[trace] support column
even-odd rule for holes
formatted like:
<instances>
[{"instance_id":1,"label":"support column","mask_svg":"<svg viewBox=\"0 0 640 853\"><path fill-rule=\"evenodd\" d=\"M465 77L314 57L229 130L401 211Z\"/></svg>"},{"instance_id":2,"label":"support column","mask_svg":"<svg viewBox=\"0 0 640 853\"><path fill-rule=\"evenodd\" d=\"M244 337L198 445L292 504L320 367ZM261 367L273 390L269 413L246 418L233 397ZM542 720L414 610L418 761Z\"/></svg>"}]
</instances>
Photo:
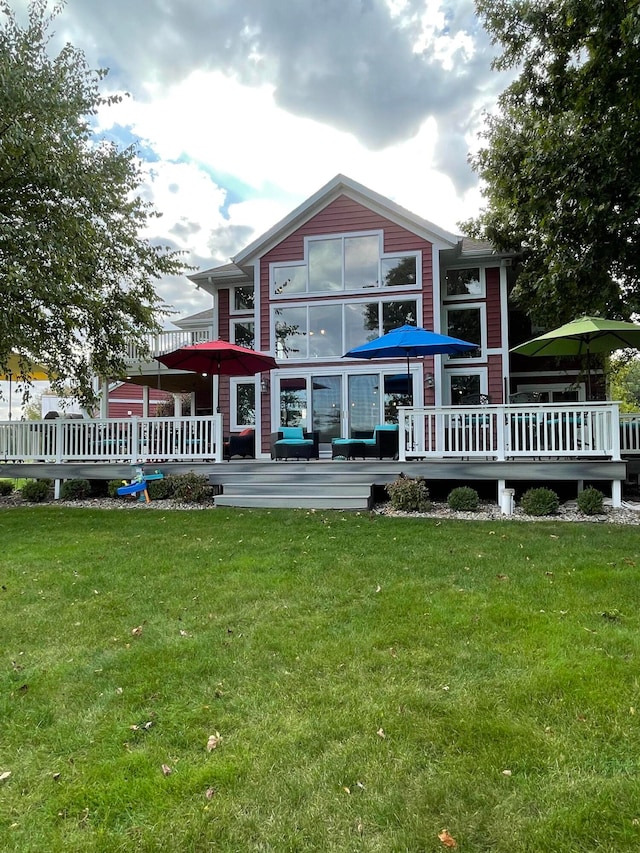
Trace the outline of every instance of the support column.
<instances>
[{"instance_id":1,"label":"support column","mask_svg":"<svg viewBox=\"0 0 640 853\"><path fill-rule=\"evenodd\" d=\"M145 419L149 417L149 387L145 385L146 386L142 386L142 415Z\"/></svg>"},{"instance_id":2,"label":"support column","mask_svg":"<svg viewBox=\"0 0 640 853\"><path fill-rule=\"evenodd\" d=\"M612 483L612 506L615 508L620 508L622 505L622 480L613 480Z\"/></svg>"},{"instance_id":3,"label":"support column","mask_svg":"<svg viewBox=\"0 0 640 853\"><path fill-rule=\"evenodd\" d=\"M100 419L108 419L109 387L109 380L103 377L100 381L101 390L100 391Z\"/></svg>"}]
</instances>

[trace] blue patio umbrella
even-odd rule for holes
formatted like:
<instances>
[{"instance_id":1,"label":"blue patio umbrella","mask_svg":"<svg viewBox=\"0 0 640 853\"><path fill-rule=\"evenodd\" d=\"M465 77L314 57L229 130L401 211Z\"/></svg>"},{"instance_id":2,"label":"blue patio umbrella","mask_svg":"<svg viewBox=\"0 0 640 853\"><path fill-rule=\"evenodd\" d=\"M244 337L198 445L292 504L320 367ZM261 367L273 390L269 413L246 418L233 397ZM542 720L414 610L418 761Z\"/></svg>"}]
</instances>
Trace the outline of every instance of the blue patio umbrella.
<instances>
[{"instance_id":1,"label":"blue patio umbrella","mask_svg":"<svg viewBox=\"0 0 640 853\"><path fill-rule=\"evenodd\" d=\"M373 359L406 358L407 364L407 374L409 374L411 358L422 357L439 354L453 354L467 351L478 348L478 344L433 332L420 327L405 325L391 331L376 339L349 350L343 357L348 358Z\"/></svg>"}]
</instances>

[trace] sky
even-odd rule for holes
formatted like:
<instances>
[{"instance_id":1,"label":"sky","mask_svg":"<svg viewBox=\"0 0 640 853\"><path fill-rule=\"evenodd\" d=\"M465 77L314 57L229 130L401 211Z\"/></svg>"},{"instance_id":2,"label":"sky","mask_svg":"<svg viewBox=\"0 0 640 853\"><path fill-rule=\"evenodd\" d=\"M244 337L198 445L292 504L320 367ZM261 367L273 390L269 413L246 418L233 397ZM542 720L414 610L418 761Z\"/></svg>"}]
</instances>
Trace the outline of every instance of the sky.
<instances>
[{"instance_id":1,"label":"sky","mask_svg":"<svg viewBox=\"0 0 640 853\"><path fill-rule=\"evenodd\" d=\"M490 66L496 50L478 20L472 0L107 0L69 0L52 24L54 50L67 41L83 51L90 68L109 68L103 91L126 93L120 104L102 108L96 117L96 133L125 146L135 144L146 176L143 193L163 215L144 236L183 251L185 260L200 270L222 264L341 172L441 227L459 234L458 223L479 213L482 202L477 179L466 159L476 149L485 111L491 111L508 81ZM158 294L180 317L208 308L211 297L195 288L184 276L158 282ZM19 17L24 15L28 0L9 0Z\"/></svg>"}]
</instances>

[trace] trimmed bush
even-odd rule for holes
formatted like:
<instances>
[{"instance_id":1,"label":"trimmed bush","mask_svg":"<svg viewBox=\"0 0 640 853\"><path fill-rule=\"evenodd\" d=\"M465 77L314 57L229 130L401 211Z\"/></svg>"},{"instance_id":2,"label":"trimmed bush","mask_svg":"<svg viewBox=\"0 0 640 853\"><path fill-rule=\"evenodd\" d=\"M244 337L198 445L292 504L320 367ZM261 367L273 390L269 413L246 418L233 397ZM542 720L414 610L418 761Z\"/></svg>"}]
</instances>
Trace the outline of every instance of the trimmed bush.
<instances>
[{"instance_id":1,"label":"trimmed bush","mask_svg":"<svg viewBox=\"0 0 640 853\"><path fill-rule=\"evenodd\" d=\"M0 496L7 496L11 495L14 490L14 484L9 480L0 480Z\"/></svg>"},{"instance_id":2,"label":"trimmed bush","mask_svg":"<svg viewBox=\"0 0 640 853\"><path fill-rule=\"evenodd\" d=\"M521 508L527 515L536 516L543 516L555 514L559 506L559 499L557 494L553 490L543 487L538 488L533 488L524 493L521 500Z\"/></svg>"},{"instance_id":3,"label":"trimmed bush","mask_svg":"<svg viewBox=\"0 0 640 853\"><path fill-rule=\"evenodd\" d=\"M169 476L159 480L152 480L148 481L147 488L149 496L151 500L166 500L174 497L174 492L175 486L174 477Z\"/></svg>"},{"instance_id":4,"label":"trimmed bush","mask_svg":"<svg viewBox=\"0 0 640 853\"><path fill-rule=\"evenodd\" d=\"M593 487L588 487L579 493L577 497L577 504L579 511L586 515L596 515L604 513L604 493Z\"/></svg>"},{"instance_id":5,"label":"trimmed bush","mask_svg":"<svg viewBox=\"0 0 640 853\"><path fill-rule=\"evenodd\" d=\"M211 497L212 493L212 489L206 476L191 473L180 475L173 475L166 479L172 480L173 492L173 497L178 501L200 503L205 501Z\"/></svg>"},{"instance_id":6,"label":"trimmed bush","mask_svg":"<svg viewBox=\"0 0 640 853\"><path fill-rule=\"evenodd\" d=\"M107 493L108 497L113 498L119 497L116 490L124 484L122 480L108 480L107 483Z\"/></svg>"},{"instance_id":7,"label":"trimmed bush","mask_svg":"<svg viewBox=\"0 0 640 853\"><path fill-rule=\"evenodd\" d=\"M448 497L448 504L449 508L455 511L476 511L479 506L479 496L476 490L467 486L461 486L453 489Z\"/></svg>"},{"instance_id":8,"label":"trimmed bush","mask_svg":"<svg viewBox=\"0 0 640 853\"><path fill-rule=\"evenodd\" d=\"M108 496L108 481L99 479L89 480L90 490L90 497L95 498L103 498Z\"/></svg>"},{"instance_id":9,"label":"trimmed bush","mask_svg":"<svg viewBox=\"0 0 640 853\"><path fill-rule=\"evenodd\" d=\"M386 490L389 495L391 504L394 509L407 512L425 512L430 510L432 505L429 499L429 492L426 482L423 478L409 478L402 474L399 478L393 482L386 485Z\"/></svg>"},{"instance_id":10,"label":"trimmed bush","mask_svg":"<svg viewBox=\"0 0 640 853\"><path fill-rule=\"evenodd\" d=\"M83 500L89 497L91 490L89 481L85 479L71 479L63 482L60 489L60 496L62 500Z\"/></svg>"},{"instance_id":11,"label":"trimmed bush","mask_svg":"<svg viewBox=\"0 0 640 853\"><path fill-rule=\"evenodd\" d=\"M37 503L45 501L50 495L52 485L52 481L48 479L41 479L37 480L30 480L24 483L20 491L23 500L30 502Z\"/></svg>"}]
</instances>

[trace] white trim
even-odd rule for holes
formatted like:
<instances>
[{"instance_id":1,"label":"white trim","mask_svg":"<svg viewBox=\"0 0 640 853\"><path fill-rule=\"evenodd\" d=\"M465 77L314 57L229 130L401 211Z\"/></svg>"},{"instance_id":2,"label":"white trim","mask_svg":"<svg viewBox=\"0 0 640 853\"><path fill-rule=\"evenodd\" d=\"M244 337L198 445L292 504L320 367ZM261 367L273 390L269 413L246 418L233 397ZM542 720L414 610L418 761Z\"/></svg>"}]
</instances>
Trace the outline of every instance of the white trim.
<instances>
[{"instance_id":1,"label":"white trim","mask_svg":"<svg viewBox=\"0 0 640 853\"><path fill-rule=\"evenodd\" d=\"M501 338L502 388L503 398L503 402L507 402L511 392L510 385L509 358L509 322L507 268L501 264L499 268L499 292L500 304Z\"/></svg>"},{"instance_id":2,"label":"white trim","mask_svg":"<svg viewBox=\"0 0 640 853\"><path fill-rule=\"evenodd\" d=\"M448 364L454 363L467 364L478 364L486 362L487 356L487 309L486 302L456 302L455 304L443 304L443 320L444 334L449 335L449 330L448 316L449 312L468 310L477 310L480 314L480 325L481 341L479 345L481 354L477 357L452 358L448 356L445 357Z\"/></svg>"},{"instance_id":3,"label":"white trim","mask_svg":"<svg viewBox=\"0 0 640 853\"><path fill-rule=\"evenodd\" d=\"M257 351L262 351L262 335L260 325L260 314L261 294L262 290L261 285L260 260L256 260L253 271L254 281L254 312L253 312L255 327L255 345ZM256 443L259 439L260 425L256 423ZM256 448L259 446L257 443Z\"/></svg>"}]
</instances>

